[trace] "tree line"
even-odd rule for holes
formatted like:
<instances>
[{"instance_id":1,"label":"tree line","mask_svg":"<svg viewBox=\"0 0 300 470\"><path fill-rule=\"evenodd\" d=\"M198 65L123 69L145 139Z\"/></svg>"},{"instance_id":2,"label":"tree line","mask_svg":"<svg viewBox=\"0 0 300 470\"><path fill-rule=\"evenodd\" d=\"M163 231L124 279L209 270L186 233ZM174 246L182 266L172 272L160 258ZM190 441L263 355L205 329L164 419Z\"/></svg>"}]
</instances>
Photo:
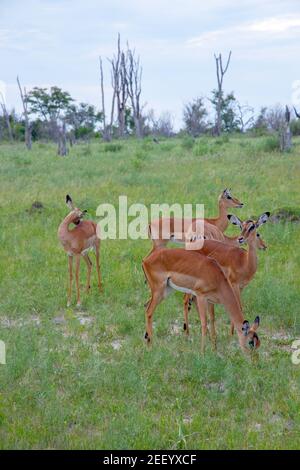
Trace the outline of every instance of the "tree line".
<instances>
[{"instance_id":1,"label":"tree line","mask_svg":"<svg viewBox=\"0 0 300 470\"><path fill-rule=\"evenodd\" d=\"M59 155L66 155L69 147L80 141L87 141L96 137L108 141L125 138L131 135L141 138L151 135L156 139L162 136L170 137L175 135L173 119L168 111L157 117L153 109L147 110L142 98L142 83L143 71L140 58L128 43L124 49L118 34L116 52L112 57L107 59L110 67L110 83L112 92L109 104L105 92L106 88L102 57L99 57L100 95L100 110L88 103L77 103L68 92L56 86L49 88L35 87L28 91L22 86L18 76L17 81L23 112L18 115L14 110L8 111L4 99L0 94L1 113L0 118L0 140L24 141L27 148L31 149L32 141L49 140L56 142ZM176 134L187 134L195 138L204 134L217 135L224 133L251 133L255 135L261 135L272 132L278 134L281 150L287 150L291 147L291 134L300 135L300 120L295 108L295 117L291 117L291 108L278 105L271 107L262 107L258 115L254 115L254 109L247 104L240 104L233 91L224 93L224 77L230 67L231 50L224 66L222 55L215 55L217 86L212 91L209 97L197 97L184 105L182 118L184 127Z\"/></svg>"}]
</instances>

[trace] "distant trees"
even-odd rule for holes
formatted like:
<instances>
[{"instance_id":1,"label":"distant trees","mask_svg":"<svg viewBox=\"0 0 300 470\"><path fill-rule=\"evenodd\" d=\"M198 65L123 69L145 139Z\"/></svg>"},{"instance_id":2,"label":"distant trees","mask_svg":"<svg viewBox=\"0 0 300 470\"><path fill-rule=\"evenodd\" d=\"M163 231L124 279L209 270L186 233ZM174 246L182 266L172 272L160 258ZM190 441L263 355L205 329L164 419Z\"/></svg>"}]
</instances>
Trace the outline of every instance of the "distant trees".
<instances>
[{"instance_id":1,"label":"distant trees","mask_svg":"<svg viewBox=\"0 0 300 470\"><path fill-rule=\"evenodd\" d=\"M157 118L153 109L151 109L145 117L144 125L145 133L150 134L157 137L161 136L164 137L170 137L174 135L174 121L172 116L170 112L166 111L161 113Z\"/></svg>"},{"instance_id":2,"label":"distant trees","mask_svg":"<svg viewBox=\"0 0 300 470\"><path fill-rule=\"evenodd\" d=\"M218 115L218 129L217 135L221 135L218 132L232 132L240 130L240 122L237 113L237 109L238 103L235 97L233 92L226 95L221 90L221 96L219 90L212 90L212 96L210 100L216 111Z\"/></svg>"},{"instance_id":3,"label":"distant trees","mask_svg":"<svg viewBox=\"0 0 300 470\"><path fill-rule=\"evenodd\" d=\"M79 104L71 104L66 110L65 121L70 128L70 131L75 140L87 140L92 137L95 131L97 123L103 123L103 113L96 110L95 106L91 105L87 103L81 103Z\"/></svg>"},{"instance_id":4,"label":"distant trees","mask_svg":"<svg viewBox=\"0 0 300 470\"><path fill-rule=\"evenodd\" d=\"M208 113L205 107L203 98L197 98L192 101L184 105L183 114L184 129L190 136L197 137L203 133L204 133L207 128L207 122L206 120Z\"/></svg>"},{"instance_id":5,"label":"distant trees","mask_svg":"<svg viewBox=\"0 0 300 470\"><path fill-rule=\"evenodd\" d=\"M64 157L67 153L66 138L66 115L69 110L71 103L74 101L68 92L62 90L58 87L54 86L49 91L45 88L34 87L26 96L26 103L28 106L28 113L35 115L44 121L45 127L48 130L50 138L57 142L58 146L58 154Z\"/></svg>"}]
</instances>

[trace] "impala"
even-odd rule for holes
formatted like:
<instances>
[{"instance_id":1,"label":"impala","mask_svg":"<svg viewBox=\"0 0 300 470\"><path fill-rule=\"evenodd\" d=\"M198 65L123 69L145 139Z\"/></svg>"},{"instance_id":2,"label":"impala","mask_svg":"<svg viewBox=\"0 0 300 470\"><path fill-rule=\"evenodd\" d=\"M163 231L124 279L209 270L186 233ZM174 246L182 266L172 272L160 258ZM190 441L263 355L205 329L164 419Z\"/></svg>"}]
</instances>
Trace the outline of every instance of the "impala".
<instances>
[{"instance_id":1,"label":"impala","mask_svg":"<svg viewBox=\"0 0 300 470\"><path fill-rule=\"evenodd\" d=\"M201 244L202 248L196 251L216 261L231 284L236 296L238 302L241 306L240 294L243 288L248 285L255 275L257 268L257 248L262 249L266 249L266 245L255 230L267 221L270 215L270 212L265 212L259 217L257 221L249 220L243 222L236 216L230 215L229 219L234 225L238 225L242 231L238 239L240 245L246 243L248 244L248 251L237 247L231 246L222 242L210 240L206 240ZM188 314L190 303L191 295L187 293L184 300L184 330L189 334ZM211 323L211 336L214 347L216 340L214 310L214 305L208 303L208 307ZM231 321L231 335L234 331L234 323Z\"/></svg>"},{"instance_id":2,"label":"impala","mask_svg":"<svg viewBox=\"0 0 300 470\"><path fill-rule=\"evenodd\" d=\"M223 304L228 313L231 320L236 328L241 348L245 351L250 348L258 348L260 344L256 331L259 325L259 317L256 318L252 326L244 318L240 304L230 283L216 261L198 252L179 249L173 249L161 248L152 252L143 261L142 266L151 290L151 298L146 309L146 329L145 338L149 344L152 338L153 329L152 324L154 311L157 306L168 294L171 289L195 295L202 329L201 344L201 350L204 352L207 331L206 302L219 303Z\"/></svg>"},{"instance_id":3,"label":"impala","mask_svg":"<svg viewBox=\"0 0 300 470\"><path fill-rule=\"evenodd\" d=\"M73 256L76 260L76 274L77 306L81 306L80 295L79 274L81 257L83 258L87 266L87 278L86 291L89 292L90 288L90 283L92 263L87 252L94 249L96 253L96 266L98 278L98 286L101 291L101 278L99 257L100 241L96 233L96 223L90 220L82 220L87 211L74 207L73 201L68 194L66 197L66 203L71 211L65 218L59 226L58 231L58 237L64 249L68 256L69 264L69 282L67 306L69 307L71 303L73 271ZM71 228L72 224L76 225L72 228Z\"/></svg>"},{"instance_id":4,"label":"impala","mask_svg":"<svg viewBox=\"0 0 300 470\"><path fill-rule=\"evenodd\" d=\"M168 218L163 218L157 219L151 222L148 227L149 235L152 240L153 248L165 246L169 241L184 242L186 237L185 232L187 229L185 220L172 217ZM218 199L219 209L219 215L215 218L204 218L204 235L206 228L206 224L210 224L216 227L222 232L224 232L228 226L229 222L228 221L227 214L228 208L232 208L236 207L240 208L244 206L240 201L232 196L229 189L225 189L220 195ZM192 218L191 223L193 224L200 219Z\"/></svg>"}]
</instances>

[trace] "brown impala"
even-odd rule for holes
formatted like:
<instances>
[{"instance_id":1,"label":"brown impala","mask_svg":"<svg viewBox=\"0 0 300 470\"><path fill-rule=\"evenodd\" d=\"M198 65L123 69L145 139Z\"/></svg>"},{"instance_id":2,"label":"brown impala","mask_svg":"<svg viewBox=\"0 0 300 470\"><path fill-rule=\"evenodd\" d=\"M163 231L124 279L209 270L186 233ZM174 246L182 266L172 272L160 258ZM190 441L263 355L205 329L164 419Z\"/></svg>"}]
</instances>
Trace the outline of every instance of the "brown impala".
<instances>
[{"instance_id":1,"label":"brown impala","mask_svg":"<svg viewBox=\"0 0 300 470\"><path fill-rule=\"evenodd\" d=\"M81 256L83 258L87 266L87 280L86 291L88 292L90 288L90 282L92 263L87 252L94 249L96 253L96 264L98 279L98 286L101 291L101 278L99 258L100 240L97 236L96 231L97 224L90 220L82 220L87 211L74 207L71 197L67 194L66 199L66 203L71 211L65 218L59 226L58 231L58 237L64 249L68 256L69 264L69 285L67 306L71 305L73 269L73 256L76 260L76 279L77 301L77 306L81 306L80 296L79 273ZM73 228L70 227L74 224Z\"/></svg>"},{"instance_id":2,"label":"brown impala","mask_svg":"<svg viewBox=\"0 0 300 470\"><path fill-rule=\"evenodd\" d=\"M256 318L252 326L244 318L240 304L230 283L216 261L196 251L191 251L180 249L173 249L161 248L154 251L143 260L142 266L151 290L151 298L146 307L146 329L145 338L149 344L152 338L152 328L153 314L157 306L168 294L171 288L186 293L194 295L196 298L198 311L201 322L202 331L201 350L204 351L207 331L206 305L208 301L214 303L219 303L223 304L231 320L236 328L241 348L245 351L249 348L258 348L260 344L256 331L259 325L259 317Z\"/></svg>"},{"instance_id":3,"label":"brown impala","mask_svg":"<svg viewBox=\"0 0 300 470\"><path fill-rule=\"evenodd\" d=\"M164 246L170 241L184 242L186 238L186 231L197 222L198 218L192 218L189 224L187 220L172 217L168 218L162 218L154 220L150 223L148 229L151 240L152 238L153 248ZM206 224L214 225L219 231L224 232L228 226L229 222L227 217L228 213L228 208L240 208L244 206L240 201L232 196L229 189L225 189L220 195L218 200L219 208L219 215L215 218L204 218L204 235L208 237Z\"/></svg>"}]
</instances>

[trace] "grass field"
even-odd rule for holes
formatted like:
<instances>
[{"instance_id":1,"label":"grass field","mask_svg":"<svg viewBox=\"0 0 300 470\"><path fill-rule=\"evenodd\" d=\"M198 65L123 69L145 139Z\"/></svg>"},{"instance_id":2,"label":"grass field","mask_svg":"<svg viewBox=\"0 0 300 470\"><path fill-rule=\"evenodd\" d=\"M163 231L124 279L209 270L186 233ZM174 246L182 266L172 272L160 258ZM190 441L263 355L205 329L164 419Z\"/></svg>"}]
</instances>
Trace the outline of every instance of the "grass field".
<instances>
[{"instance_id":1,"label":"grass field","mask_svg":"<svg viewBox=\"0 0 300 470\"><path fill-rule=\"evenodd\" d=\"M209 342L204 357L200 353L200 326L194 306L191 312L191 336L187 341L182 330L182 294L176 293L160 305L154 315L154 345L149 351L144 344L144 304L149 295L141 268L141 260L150 250L150 240L110 240L102 242L101 256L104 291L99 296L94 266L92 274L92 290L88 297L83 293L81 311L74 307L66 309L67 259L57 239L57 227L68 211L64 202L66 193L70 193L79 208L88 209L94 220L96 207L103 202L117 204L119 195L128 195L128 203L205 203L207 217L217 213L217 195L227 186L245 204L244 208L231 211L243 219L267 211L288 210L298 218L300 203L300 141L296 141L292 152L284 155L274 151L268 138L201 139L194 144L187 140L174 139L163 141L158 145L149 140L109 145L97 142L73 147L67 158L58 157L54 146L36 142L30 154L20 145L0 145L0 212L1 216L0 273L0 339L6 343L6 365L0 365L0 448L41 448L122 449L127 448L212 449L294 449L300 447L300 367L291 363L292 342L299 337L300 224L295 221L270 222L259 230L269 249L259 254L259 267L256 277L243 293L245 317L252 321L258 313L262 319L259 333L261 344L259 362L251 363L239 350L237 338L229 339L229 319L221 306L217 306L218 352L212 352ZM36 200L44 206L39 209L30 208ZM84 285L86 272L82 262L81 279ZM235 226L228 233L236 233Z\"/></svg>"}]
</instances>

